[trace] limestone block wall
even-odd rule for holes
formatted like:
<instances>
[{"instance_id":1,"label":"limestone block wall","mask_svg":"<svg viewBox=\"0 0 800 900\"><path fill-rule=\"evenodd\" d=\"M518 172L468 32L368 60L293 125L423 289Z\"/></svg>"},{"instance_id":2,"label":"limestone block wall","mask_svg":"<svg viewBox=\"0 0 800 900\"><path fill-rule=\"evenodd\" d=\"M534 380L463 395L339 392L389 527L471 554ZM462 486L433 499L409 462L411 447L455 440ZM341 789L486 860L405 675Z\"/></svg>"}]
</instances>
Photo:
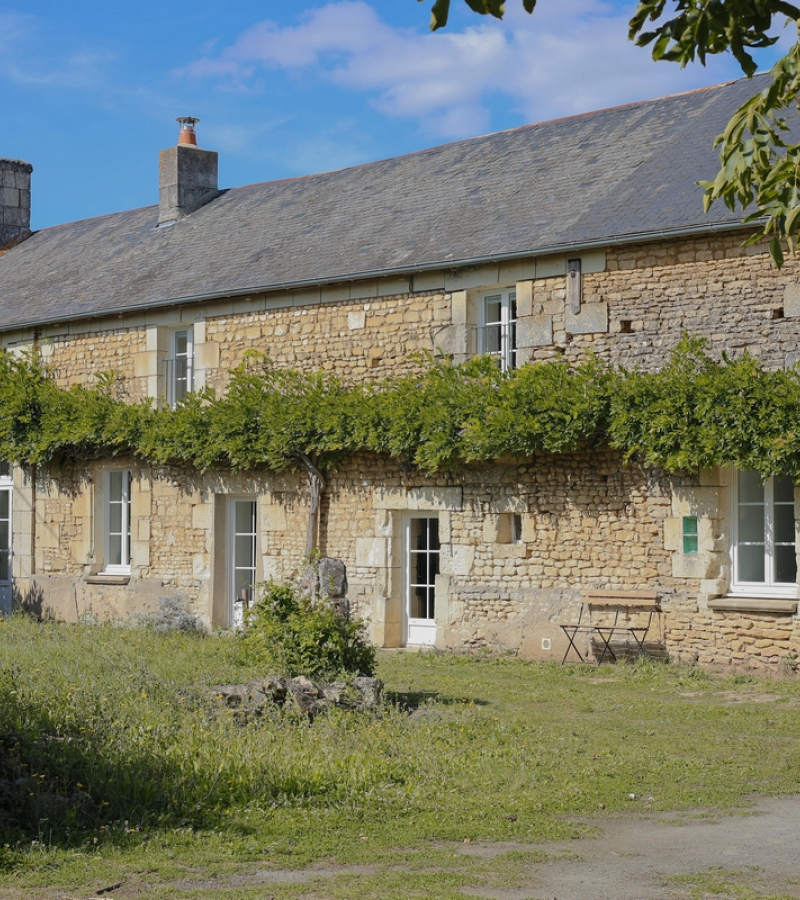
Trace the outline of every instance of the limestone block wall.
<instances>
[{"instance_id":1,"label":"limestone block wall","mask_svg":"<svg viewBox=\"0 0 800 900\"><path fill-rule=\"evenodd\" d=\"M119 377L118 387L122 397L134 400L146 395L146 384L135 370L136 354L144 347L145 331L139 327L121 327L104 323L78 333L62 333L47 338L39 344L43 359L49 364L56 382L63 388L75 384L94 384L98 375L105 372L114 371Z\"/></svg>"},{"instance_id":2,"label":"limestone block wall","mask_svg":"<svg viewBox=\"0 0 800 900\"><path fill-rule=\"evenodd\" d=\"M373 640L381 646L399 646L405 642L405 529L410 515L436 516L440 525L440 573L436 580L436 644L443 648L485 647L514 650L526 656L560 659L566 645L559 623L577 620L581 592L589 588L657 591L663 607L654 638L675 659L698 663L772 668L793 661L800 651L795 601L727 598L729 579L730 477L724 470L683 477L623 464L620 454L606 449L462 467L427 477L396 462L369 453L353 457L331 473L322 504L320 551L346 562L353 612L365 619ZM143 466L132 459L116 459L63 467L15 479L15 528L19 548L31 544L36 547L27 569L18 550L15 562L18 598L31 607L72 621L87 615L122 618L155 609L162 598L177 596L214 628L231 624L227 581L230 551L227 512L232 497L254 498L258 509L257 580L289 577L302 565L309 504L308 485L302 472L197 473L187 469ZM132 471L130 577L103 574L101 477L110 466ZM683 552L679 523L688 514L698 518L698 553Z\"/></svg>"},{"instance_id":3,"label":"limestone block wall","mask_svg":"<svg viewBox=\"0 0 800 900\"><path fill-rule=\"evenodd\" d=\"M390 278L283 293L263 294L139 313L2 335L4 346L25 347L36 341L60 384L91 383L98 372L113 370L121 374L123 395L133 399L164 394L162 367L167 358L169 330L190 325L194 330L195 384L224 389L231 371L252 348L267 353L276 365L321 369L346 377L377 378L414 369L416 352L438 350L462 361L475 351L482 295L499 287L513 288L517 296L517 362L562 357L578 363L589 350L612 363L658 369L684 332L707 336L715 353L748 351L771 369L793 364L800 356L800 262L790 259L780 271L774 268L764 246L742 247L743 233L735 233L576 252L581 265L580 281L569 280L571 253L402 278Z\"/></svg>"},{"instance_id":4,"label":"limestone block wall","mask_svg":"<svg viewBox=\"0 0 800 900\"><path fill-rule=\"evenodd\" d=\"M664 525L671 512L671 479L661 473L648 473L635 466L622 467L620 455L609 450L555 456L537 455L534 459L487 466L465 466L456 473L425 477L386 460L364 454L344 465L331 478L321 552L345 559L354 607L369 621L375 641L392 647L403 642L403 527L409 514L437 515L441 542L441 570L436 589L438 644L443 647L485 646L511 648L532 656L561 658L565 647L559 623L577 618L582 588L657 589L665 596L667 610L676 598L698 590L699 578L690 584L673 576L671 552L664 545ZM509 515L519 515L521 539L511 542L503 529ZM666 614L662 623L666 632L670 618Z\"/></svg>"},{"instance_id":5,"label":"limestone block wall","mask_svg":"<svg viewBox=\"0 0 800 900\"><path fill-rule=\"evenodd\" d=\"M326 370L341 376L362 377L377 377L400 373L416 366L410 359L411 354L434 350L433 335L450 317L450 302L443 292L417 294L399 294L355 300L348 299L293 307L275 307L258 311L209 317L207 321L207 340L219 345L218 372L209 375L208 383L218 388L225 387L228 372L241 363L246 351L256 349L267 353L275 365Z\"/></svg>"},{"instance_id":6,"label":"limestone block wall","mask_svg":"<svg viewBox=\"0 0 800 900\"><path fill-rule=\"evenodd\" d=\"M567 302L567 279L565 275L537 277L531 282L530 321L541 336L530 352L530 359L548 359L561 354L571 362L580 360L589 350L610 362L652 370L659 368L684 332L706 337L717 356L724 350L737 355L746 349L770 369L794 364L800 344L800 301L796 286L800 268L794 259L780 270L775 269L763 245L742 247L743 234L732 234L607 248L604 269L582 273L582 311L577 317L570 312Z\"/></svg>"},{"instance_id":7,"label":"limestone block wall","mask_svg":"<svg viewBox=\"0 0 800 900\"><path fill-rule=\"evenodd\" d=\"M34 611L73 621L89 616L107 620L156 611L160 600L176 596L210 626L223 627L229 624L227 579L230 553L227 508L232 497L256 499L258 512L257 579L289 577L302 560L307 521L308 493L302 477L292 473L277 476L269 473L201 473L179 467L147 467L132 458L118 458L24 473L15 478L14 506L15 576L18 603ZM102 496L104 474L109 469L125 469L131 472L130 576L107 575L104 564L105 515Z\"/></svg>"}]
</instances>

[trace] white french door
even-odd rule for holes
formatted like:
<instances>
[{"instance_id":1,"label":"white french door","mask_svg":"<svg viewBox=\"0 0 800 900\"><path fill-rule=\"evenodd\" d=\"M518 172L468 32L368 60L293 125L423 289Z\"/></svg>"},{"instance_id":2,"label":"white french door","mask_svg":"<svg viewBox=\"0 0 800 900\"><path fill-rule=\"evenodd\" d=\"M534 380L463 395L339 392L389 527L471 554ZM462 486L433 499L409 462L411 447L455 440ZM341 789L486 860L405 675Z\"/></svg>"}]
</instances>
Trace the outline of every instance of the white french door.
<instances>
[{"instance_id":1,"label":"white french door","mask_svg":"<svg viewBox=\"0 0 800 900\"><path fill-rule=\"evenodd\" d=\"M0 615L6 615L11 612L12 604L12 492L10 470L6 473L5 468L0 468Z\"/></svg>"},{"instance_id":2,"label":"white french door","mask_svg":"<svg viewBox=\"0 0 800 900\"><path fill-rule=\"evenodd\" d=\"M407 519L405 533L405 571L404 575L406 622L406 645L434 645L436 640L435 601L435 580L440 570L439 566L440 558L439 523L436 516L414 516Z\"/></svg>"},{"instance_id":3,"label":"white french door","mask_svg":"<svg viewBox=\"0 0 800 900\"><path fill-rule=\"evenodd\" d=\"M256 559L257 531L256 500L251 498L232 498L230 509L230 545L229 620L233 628L242 628L244 621L244 609L253 601L256 578Z\"/></svg>"}]
</instances>

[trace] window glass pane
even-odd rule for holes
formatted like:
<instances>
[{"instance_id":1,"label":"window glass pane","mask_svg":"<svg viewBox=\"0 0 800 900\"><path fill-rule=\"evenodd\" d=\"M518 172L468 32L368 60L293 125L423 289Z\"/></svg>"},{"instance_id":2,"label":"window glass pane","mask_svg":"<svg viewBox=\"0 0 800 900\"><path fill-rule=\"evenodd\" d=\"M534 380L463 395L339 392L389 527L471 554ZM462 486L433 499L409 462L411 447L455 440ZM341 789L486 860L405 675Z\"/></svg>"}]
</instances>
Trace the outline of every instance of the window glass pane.
<instances>
[{"instance_id":1,"label":"window glass pane","mask_svg":"<svg viewBox=\"0 0 800 900\"><path fill-rule=\"evenodd\" d=\"M122 497L123 485L123 471L113 471L109 473L109 493L111 501L120 501Z\"/></svg>"},{"instance_id":2,"label":"window glass pane","mask_svg":"<svg viewBox=\"0 0 800 900\"><path fill-rule=\"evenodd\" d=\"M9 520L0 520L0 551L7 551L10 547Z\"/></svg>"},{"instance_id":3,"label":"window glass pane","mask_svg":"<svg viewBox=\"0 0 800 900\"><path fill-rule=\"evenodd\" d=\"M491 325L486 327L484 334L485 344L484 353L491 354L499 353L501 349L502 335L501 327L498 325Z\"/></svg>"},{"instance_id":4,"label":"window glass pane","mask_svg":"<svg viewBox=\"0 0 800 900\"><path fill-rule=\"evenodd\" d=\"M752 543L757 542L763 544L764 540L764 507L759 505L754 505L750 506L740 506L738 519L739 529L739 542Z\"/></svg>"},{"instance_id":5,"label":"window glass pane","mask_svg":"<svg viewBox=\"0 0 800 900\"><path fill-rule=\"evenodd\" d=\"M773 490L774 494L774 501L777 503L794 503L794 486L791 477L784 477L782 478L775 478Z\"/></svg>"},{"instance_id":6,"label":"window glass pane","mask_svg":"<svg viewBox=\"0 0 800 900\"><path fill-rule=\"evenodd\" d=\"M9 515L9 504L10 494L8 490L2 490L0 493L0 517L8 519Z\"/></svg>"},{"instance_id":7,"label":"window glass pane","mask_svg":"<svg viewBox=\"0 0 800 900\"><path fill-rule=\"evenodd\" d=\"M428 524L429 540L429 548L433 551L438 552L440 548L439 541L439 522L438 518L431 518L426 520Z\"/></svg>"},{"instance_id":8,"label":"window glass pane","mask_svg":"<svg viewBox=\"0 0 800 900\"><path fill-rule=\"evenodd\" d=\"M737 575L739 581L764 583L765 578L764 555L764 549L763 545L756 545L754 546L739 546L738 551L738 571Z\"/></svg>"},{"instance_id":9,"label":"window glass pane","mask_svg":"<svg viewBox=\"0 0 800 900\"><path fill-rule=\"evenodd\" d=\"M411 520L411 548L418 550L427 548L427 538L424 519L415 518Z\"/></svg>"},{"instance_id":10,"label":"window glass pane","mask_svg":"<svg viewBox=\"0 0 800 900\"><path fill-rule=\"evenodd\" d=\"M774 562L775 566L774 579L776 583L795 583L797 574L796 557L795 546L776 546L774 553Z\"/></svg>"},{"instance_id":11,"label":"window glass pane","mask_svg":"<svg viewBox=\"0 0 800 900\"><path fill-rule=\"evenodd\" d=\"M794 505L782 504L775 506L773 515L774 523L774 538L777 543L794 543L795 537L795 526Z\"/></svg>"},{"instance_id":12,"label":"window glass pane","mask_svg":"<svg viewBox=\"0 0 800 900\"><path fill-rule=\"evenodd\" d=\"M10 576L9 567L9 560L10 556L7 550L0 552L0 581L8 581Z\"/></svg>"},{"instance_id":13,"label":"window glass pane","mask_svg":"<svg viewBox=\"0 0 800 900\"><path fill-rule=\"evenodd\" d=\"M253 580L252 572L248 570L240 570L235 572L234 581L234 589L235 599L238 599L241 595L242 590L248 589L252 586Z\"/></svg>"},{"instance_id":14,"label":"window glass pane","mask_svg":"<svg viewBox=\"0 0 800 900\"><path fill-rule=\"evenodd\" d=\"M187 353L188 341L188 333L185 331L179 331L175 333L175 352L176 356L185 355Z\"/></svg>"},{"instance_id":15,"label":"window glass pane","mask_svg":"<svg viewBox=\"0 0 800 900\"><path fill-rule=\"evenodd\" d=\"M411 618L427 618L426 613L427 608L426 597L426 589L423 587L416 587L412 589L410 601L410 607L409 614Z\"/></svg>"},{"instance_id":16,"label":"window glass pane","mask_svg":"<svg viewBox=\"0 0 800 900\"><path fill-rule=\"evenodd\" d=\"M111 534L108 539L109 553L108 565L117 566L122 565L122 536L119 534Z\"/></svg>"},{"instance_id":17,"label":"window glass pane","mask_svg":"<svg viewBox=\"0 0 800 900\"><path fill-rule=\"evenodd\" d=\"M420 552L412 554L413 564L413 584L420 585L427 585L427 554Z\"/></svg>"},{"instance_id":18,"label":"window glass pane","mask_svg":"<svg viewBox=\"0 0 800 900\"><path fill-rule=\"evenodd\" d=\"M112 503L109 507L109 520L108 524L110 533L115 534L121 534L122 528L122 503Z\"/></svg>"},{"instance_id":19,"label":"window glass pane","mask_svg":"<svg viewBox=\"0 0 800 900\"><path fill-rule=\"evenodd\" d=\"M244 533L248 534L254 531L253 513L255 505L254 501L237 501L235 505L235 531L240 534Z\"/></svg>"},{"instance_id":20,"label":"window glass pane","mask_svg":"<svg viewBox=\"0 0 800 900\"><path fill-rule=\"evenodd\" d=\"M486 324L499 323L501 320L501 311L502 307L501 298L498 294L498 296L485 299L485 320Z\"/></svg>"},{"instance_id":21,"label":"window glass pane","mask_svg":"<svg viewBox=\"0 0 800 900\"><path fill-rule=\"evenodd\" d=\"M739 473L739 503L764 503L764 486L761 482L760 476L756 472L750 471L743 471Z\"/></svg>"},{"instance_id":22,"label":"window glass pane","mask_svg":"<svg viewBox=\"0 0 800 900\"><path fill-rule=\"evenodd\" d=\"M254 565L254 555L253 538L249 535L238 535L235 539L235 548L234 552L235 558L235 568L240 569L244 568L252 569Z\"/></svg>"},{"instance_id":23,"label":"window glass pane","mask_svg":"<svg viewBox=\"0 0 800 900\"><path fill-rule=\"evenodd\" d=\"M4 460L0 460L0 477L11 477L11 466L9 462Z\"/></svg>"},{"instance_id":24,"label":"window glass pane","mask_svg":"<svg viewBox=\"0 0 800 900\"><path fill-rule=\"evenodd\" d=\"M439 572L439 554L430 554L428 556L427 583L432 588L435 584L435 579Z\"/></svg>"}]
</instances>

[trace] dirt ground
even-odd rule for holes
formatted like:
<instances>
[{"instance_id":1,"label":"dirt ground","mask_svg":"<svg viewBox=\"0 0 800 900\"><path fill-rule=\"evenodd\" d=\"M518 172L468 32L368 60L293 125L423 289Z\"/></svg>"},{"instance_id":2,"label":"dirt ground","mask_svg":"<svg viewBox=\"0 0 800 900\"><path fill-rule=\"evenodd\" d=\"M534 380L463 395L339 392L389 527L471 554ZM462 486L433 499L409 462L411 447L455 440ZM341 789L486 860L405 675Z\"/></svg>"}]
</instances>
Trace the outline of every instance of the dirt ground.
<instances>
[{"instance_id":1,"label":"dirt ground","mask_svg":"<svg viewBox=\"0 0 800 900\"><path fill-rule=\"evenodd\" d=\"M600 829L597 837L540 846L549 853L577 853L580 859L555 860L532 866L530 888L512 891L474 892L476 896L505 900L657 900L680 900L691 897L719 900L744 897L750 900L761 897L800 898L800 795L759 800L752 806L730 814L679 813L627 816L599 821L581 820ZM472 853L503 852L503 848L471 846L461 852Z\"/></svg>"}]
</instances>

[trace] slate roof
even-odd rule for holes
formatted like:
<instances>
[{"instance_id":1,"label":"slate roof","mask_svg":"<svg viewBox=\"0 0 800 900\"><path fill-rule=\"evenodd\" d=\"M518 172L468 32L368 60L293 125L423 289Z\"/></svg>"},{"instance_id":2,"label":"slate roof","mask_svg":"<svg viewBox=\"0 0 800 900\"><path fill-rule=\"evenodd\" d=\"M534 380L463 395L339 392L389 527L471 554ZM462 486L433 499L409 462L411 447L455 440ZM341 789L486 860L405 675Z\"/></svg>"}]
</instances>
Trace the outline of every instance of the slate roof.
<instances>
[{"instance_id":1,"label":"slate roof","mask_svg":"<svg viewBox=\"0 0 800 900\"><path fill-rule=\"evenodd\" d=\"M733 110L766 84L766 76L465 140L395 158L328 173L225 190L217 198L171 227L156 229L157 205L45 229L0 256L0 330L219 296L446 267L673 233L733 225L741 218L720 205L704 217L698 180L713 178L718 167L712 139L722 131Z\"/></svg>"}]
</instances>

